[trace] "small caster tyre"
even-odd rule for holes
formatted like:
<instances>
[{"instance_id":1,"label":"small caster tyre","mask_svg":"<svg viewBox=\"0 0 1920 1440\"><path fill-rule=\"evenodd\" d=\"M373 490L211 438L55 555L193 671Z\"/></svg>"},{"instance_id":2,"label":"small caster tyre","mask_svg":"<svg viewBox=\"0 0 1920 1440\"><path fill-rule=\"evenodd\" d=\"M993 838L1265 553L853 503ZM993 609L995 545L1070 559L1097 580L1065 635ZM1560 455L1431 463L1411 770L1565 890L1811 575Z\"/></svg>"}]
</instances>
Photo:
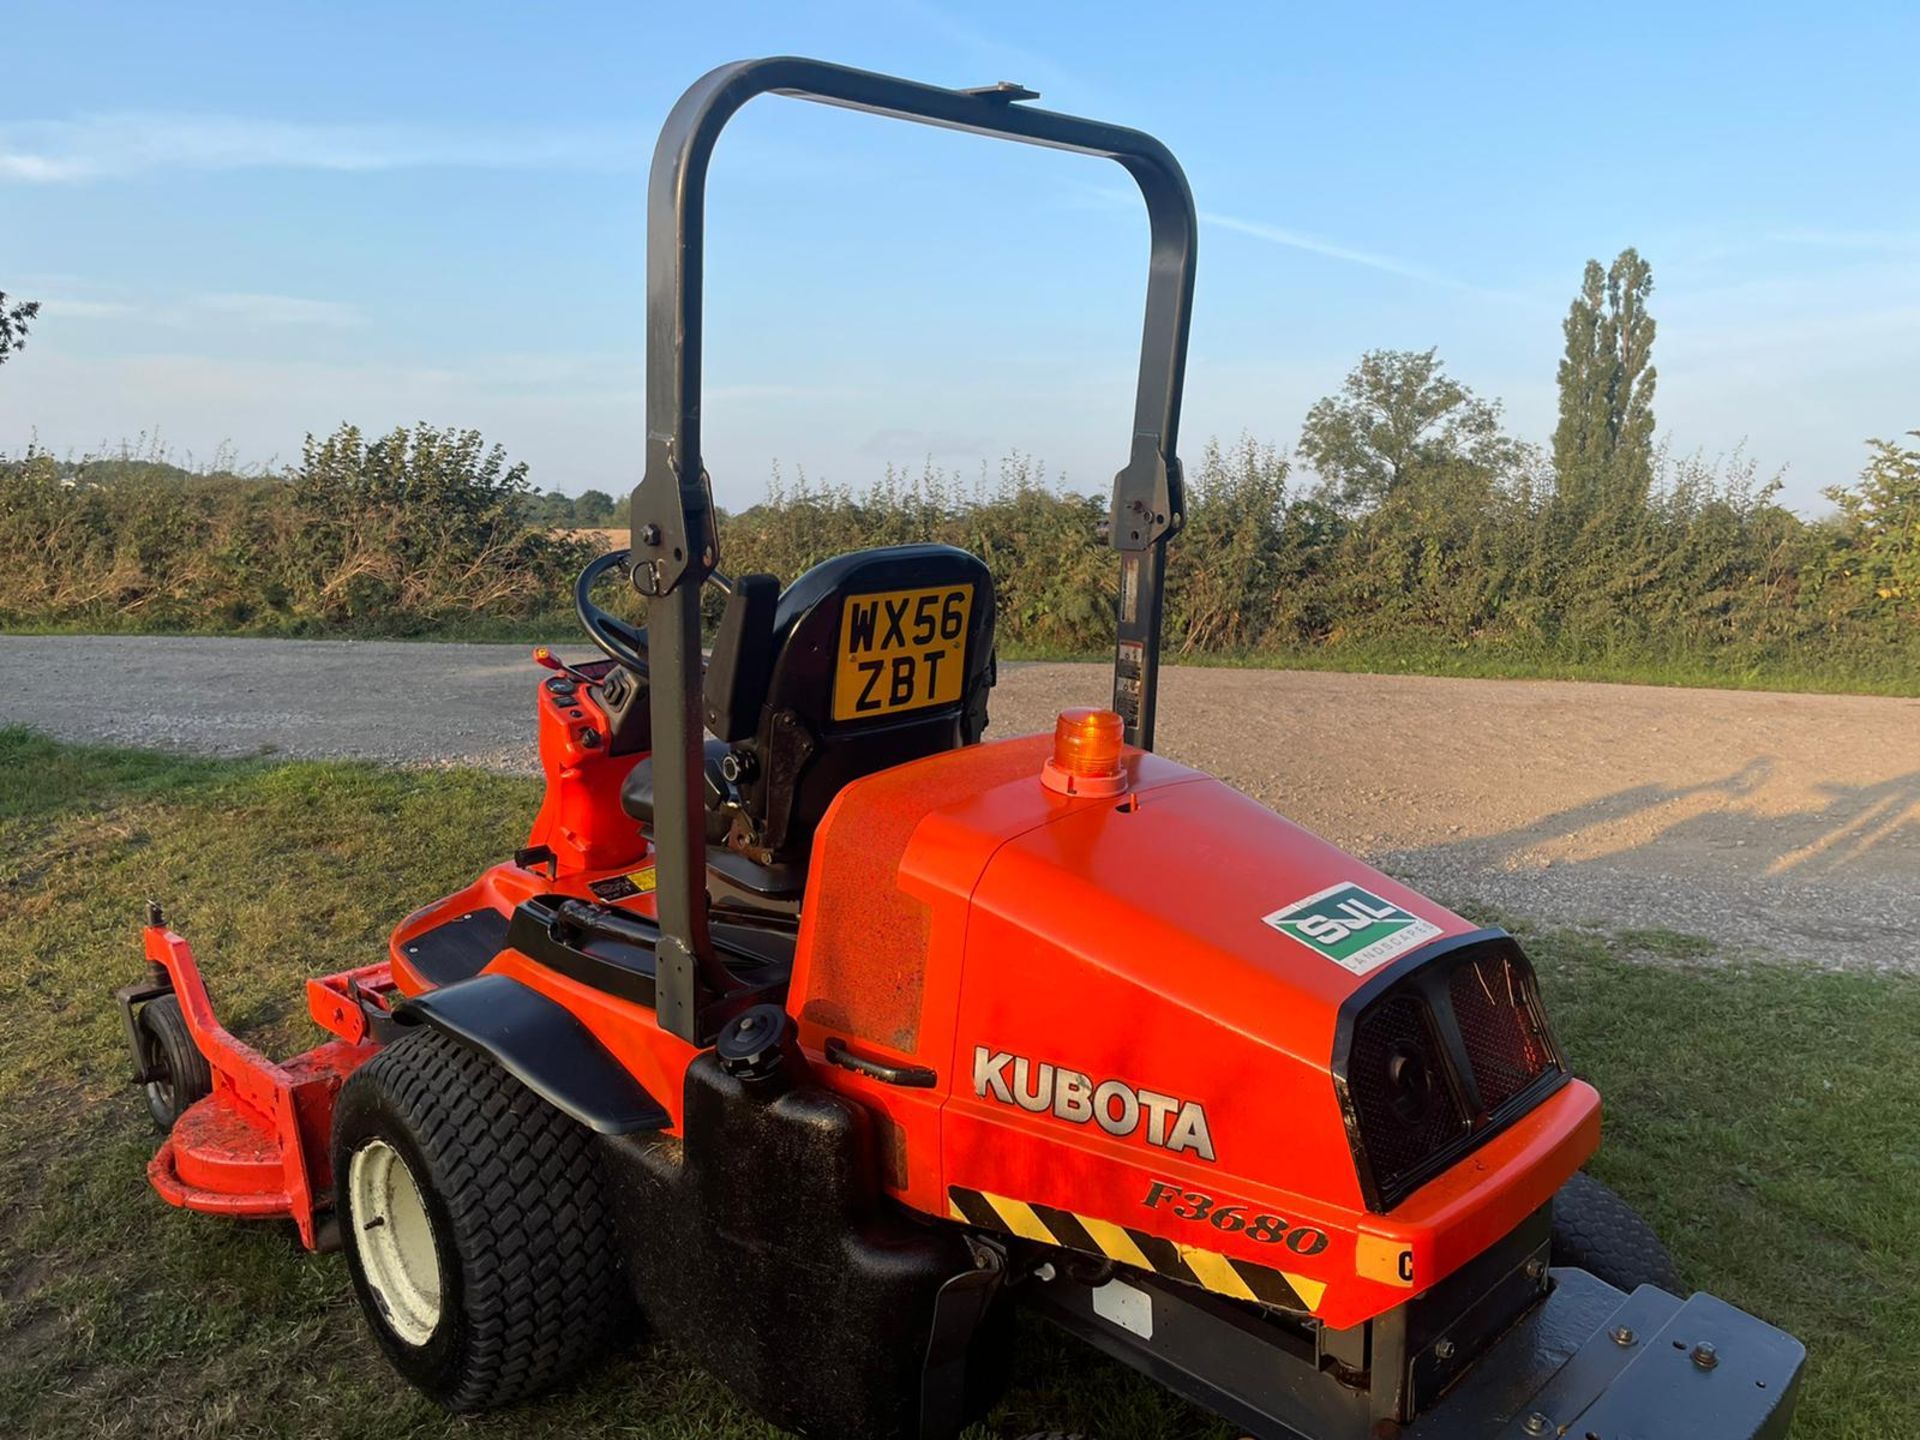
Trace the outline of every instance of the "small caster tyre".
<instances>
[{"instance_id":1,"label":"small caster tyre","mask_svg":"<svg viewBox=\"0 0 1920 1440\"><path fill-rule=\"evenodd\" d=\"M188 1028L176 996L166 993L144 1004L135 1021L141 1049L141 1057L147 1079L143 1087L148 1110L158 1131L168 1133L187 1108L212 1092L211 1070Z\"/></svg>"},{"instance_id":2,"label":"small caster tyre","mask_svg":"<svg viewBox=\"0 0 1920 1440\"><path fill-rule=\"evenodd\" d=\"M354 1288L376 1342L404 1379L451 1411L470 1412L503 1407L566 1383L600 1355L626 1324L632 1311L614 1232L613 1212L590 1134L485 1057L436 1031L420 1029L405 1035L355 1071L341 1089L335 1111L332 1150L339 1228Z\"/></svg>"},{"instance_id":3,"label":"small caster tyre","mask_svg":"<svg viewBox=\"0 0 1920 1440\"><path fill-rule=\"evenodd\" d=\"M1630 1293L1642 1284L1650 1284L1675 1295L1685 1295L1670 1253L1644 1218L1614 1190L1584 1172L1578 1172L1557 1191L1552 1209L1551 1263L1584 1269L1618 1289Z\"/></svg>"}]
</instances>

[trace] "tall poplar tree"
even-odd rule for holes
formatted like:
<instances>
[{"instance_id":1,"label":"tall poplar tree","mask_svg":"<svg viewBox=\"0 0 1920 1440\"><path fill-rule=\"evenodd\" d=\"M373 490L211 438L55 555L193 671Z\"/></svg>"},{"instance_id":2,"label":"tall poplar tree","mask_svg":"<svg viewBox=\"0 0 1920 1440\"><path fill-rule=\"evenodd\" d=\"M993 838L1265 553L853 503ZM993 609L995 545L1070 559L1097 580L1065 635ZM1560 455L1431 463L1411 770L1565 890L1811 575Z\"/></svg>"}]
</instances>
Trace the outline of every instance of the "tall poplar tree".
<instances>
[{"instance_id":1,"label":"tall poplar tree","mask_svg":"<svg viewBox=\"0 0 1920 1440\"><path fill-rule=\"evenodd\" d=\"M1651 266L1632 247L1621 252L1608 269L1591 259L1563 327L1566 343L1559 369L1560 413L1552 445L1560 507L1581 523L1605 512L1633 511L1643 507L1651 485L1654 428L1653 399L1657 376L1651 357L1656 325L1646 306L1652 287Z\"/></svg>"}]
</instances>

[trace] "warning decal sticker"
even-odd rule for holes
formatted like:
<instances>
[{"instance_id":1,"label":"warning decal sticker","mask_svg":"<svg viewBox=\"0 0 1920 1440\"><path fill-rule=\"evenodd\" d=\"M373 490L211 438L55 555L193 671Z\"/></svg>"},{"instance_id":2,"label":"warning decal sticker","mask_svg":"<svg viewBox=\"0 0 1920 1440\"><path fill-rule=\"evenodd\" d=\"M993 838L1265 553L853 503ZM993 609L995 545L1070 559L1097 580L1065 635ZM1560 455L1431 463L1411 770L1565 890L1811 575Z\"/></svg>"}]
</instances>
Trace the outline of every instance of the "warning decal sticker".
<instances>
[{"instance_id":1,"label":"warning decal sticker","mask_svg":"<svg viewBox=\"0 0 1920 1440\"><path fill-rule=\"evenodd\" d=\"M637 895L653 893L656 888L656 870L650 865L628 874L615 876L589 883L588 887L601 901L612 902L630 898Z\"/></svg>"},{"instance_id":2,"label":"warning decal sticker","mask_svg":"<svg viewBox=\"0 0 1920 1440\"><path fill-rule=\"evenodd\" d=\"M1265 924L1359 976L1441 934L1439 927L1353 883L1341 882L1262 918Z\"/></svg>"}]
</instances>

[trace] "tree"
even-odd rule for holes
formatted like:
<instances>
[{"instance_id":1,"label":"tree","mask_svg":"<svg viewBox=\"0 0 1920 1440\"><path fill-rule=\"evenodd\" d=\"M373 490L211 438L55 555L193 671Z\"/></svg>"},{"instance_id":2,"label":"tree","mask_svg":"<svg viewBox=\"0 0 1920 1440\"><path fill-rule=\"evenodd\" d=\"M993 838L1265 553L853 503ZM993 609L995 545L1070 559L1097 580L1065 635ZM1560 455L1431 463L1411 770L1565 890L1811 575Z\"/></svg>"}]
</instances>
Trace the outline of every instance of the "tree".
<instances>
[{"instance_id":1,"label":"tree","mask_svg":"<svg viewBox=\"0 0 1920 1440\"><path fill-rule=\"evenodd\" d=\"M1920 624L1920 450L1883 440L1869 442L1874 454L1856 486L1828 488L1823 494L1841 508L1829 570L1860 602L1860 610ZM1912 431L1910 437L1920 441L1920 431Z\"/></svg>"},{"instance_id":2,"label":"tree","mask_svg":"<svg viewBox=\"0 0 1920 1440\"><path fill-rule=\"evenodd\" d=\"M29 323L37 317L40 307L39 302L16 302L10 307L5 293L0 291L0 364L14 352L24 348Z\"/></svg>"},{"instance_id":3,"label":"tree","mask_svg":"<svg viewBox=\"0 0 1920 1440\"><path fill-rule=\"evenodd\" d=\"M1502 476L1522 461L1522 449L1501 430L1499 402L1482 400L1448 375L1434 348L1423 352L1369 350L1344 380L1340 393L1317 401L1306 416L1297 450L1321 477L1324 498L1348 512L1364 512L1380 505L1422 467L1432 469L1462 463Z\"/></svg>"},{"instance_id":4,"label":"tree","mask_svg":"<svg viewBox=\"0 0 1920 1440\"><path fill-rule=\"evenodd\" d=\"M573 517L576 524L585 527L603 527L609 524L615 512L615 503L611 495L596 489L589 489L582 492L573 504Z\"/></svg>"},{"instance_id":5,"label":"tree","mask_svg":"<svg viewBox=\"0 0 1920 1440\"><path fill-rule=\"evenodd\" d=\"M1652 404L1657 376L1650 358L1656 326L1646 307L1652 288L1651 267L1630 247L1604 271L1597 260L1588 260L1580 289L1564 322L1565 352L1559 366L1560 414L1552 446L1561 508L1581 524L1606 511L1629 511L1644 507L1652 482L1654 419Z\"/></svg>"},{"instance_id":6,"label":"tree","mask_svg":"<svg viewBox=\"0 0 1920 1440\"><path fill-rule=\"evenodd\" d=\"M464 611L497 612L533 602L578 560L579 550L529 526L526 509L531 492L526 464L510 464L501 446L488 446L478 431L441 429L421 424L371 439L347 424L322 441L308 435L300 464L289 475L293 510L301 529L300 552L287 582L291 592L323 619L337 623L392 622L401 615L414 622Z\"/></svg>"}]
</instances>

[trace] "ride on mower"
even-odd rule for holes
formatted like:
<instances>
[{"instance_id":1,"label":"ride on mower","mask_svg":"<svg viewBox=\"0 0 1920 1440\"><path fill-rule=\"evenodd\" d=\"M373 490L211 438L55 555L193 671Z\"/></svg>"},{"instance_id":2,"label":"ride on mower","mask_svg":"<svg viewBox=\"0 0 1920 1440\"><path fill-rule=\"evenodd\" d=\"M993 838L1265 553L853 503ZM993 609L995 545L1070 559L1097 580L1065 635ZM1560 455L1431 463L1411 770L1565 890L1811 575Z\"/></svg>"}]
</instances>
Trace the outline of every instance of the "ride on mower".
<instances>
[{"instance_id":1,"label":"ride on mower","mask_svg":"<svg viewBox=\"0 0 1920 1440\"><path fill-rule=\"evenodd\" d=\"M1022 1305L1259 1437L1760 1437L1786 1433L1805 1353L1791 1337L1706 1294L1679 1299L1664 1254L1617 1198L1577 1173L1600 1141L1599 1096L1568 1070L1522 947L1445 909L1152 746L1166 548L1184 518L1176 445L1195 262L1195 207L1176 160L1146 134L1033 108L1018 86L946 90L801 59L769 59L716 69L679 100L658 143L649 186L646 468L632 498L632 547L587 565L574 598L601 659L570 665L542 650L536 707L546 795L525 848L399 924L384 959L307 986L326 1044L276 1065L220 1028L189 945L153 906L144 935L149 979L118 993L141 1082L166 1135L149 1175L168 1202L217 1215L290 1218L307 1247L342 1247L370 1329L398 1372L454 1411L502 1406L563 1382L642 1318L776 1425L818 1437L952 1437L1005 1383L1014 1310ZM728 118L769 91L1118 161L1140 186L1151 222L1151 262L1133 430L1107 526L1120 568L1111 708L1065 711L1052 734L985 741L995 670L995 586L979 558L930 543L843 554L792 580L722 573L701 440L703 209L710 154ZM621 572L648 601L644 629L600 607L594 584ZM702 655L704 585L726 592L710 655Z\"/></svg>"}]
</instances>

